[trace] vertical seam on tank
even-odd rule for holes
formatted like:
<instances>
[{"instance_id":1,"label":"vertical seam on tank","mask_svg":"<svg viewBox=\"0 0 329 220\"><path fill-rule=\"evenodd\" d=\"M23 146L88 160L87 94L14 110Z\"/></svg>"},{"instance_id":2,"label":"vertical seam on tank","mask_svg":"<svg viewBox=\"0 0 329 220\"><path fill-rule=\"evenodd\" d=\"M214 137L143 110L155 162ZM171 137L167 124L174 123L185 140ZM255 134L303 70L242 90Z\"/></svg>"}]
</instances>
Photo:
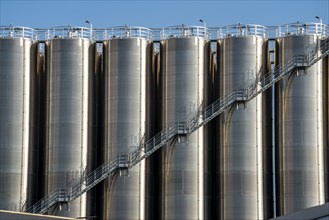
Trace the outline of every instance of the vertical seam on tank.
<instances>
[{"instance_id":1,"label":"vertical seam on tank","mask_svg":"<svg viewBox=\"0 0 329 220\"><path fill-rule=\"evenodd\" d=\"M83 159L84 161L83 155L83 151L84 145L83 147L84 141L84 113L85 115L84 108L84 96L85 98L84 91L84 73L85 75L84 68L84 60L85 62L84 54L85 50L84 43L85 43L83 39L81 38L80 37L79 41L81 41L81 56L82 60L81 71L81 76L82 80L81 81L82 85L81 90L81 100L82 98L81 105L81 126L80 133L81 131L80 142L81 140L80 149L80 167L79 176L82 176L83 172ZM82 203L82 197L80 197L79 199L78 197L78 202L80 205L79 209L81 215Z\"/></svg>"},{"instance_id":2,"label":"vertical seam on tank","mask_svg":"<svg viewBox=\"0 0 329 220\"><path fill-rule=\"evenodd\" d=\"M83 101L84 108L83 110L86 117L85 123L82 124L86 127L84 127L84 131L83 136L84 140L82 152L83 156L82 161L82 178L86 177L87 171L88 153L93 153L87 149L89 144L88 145L89 138L88 134L89 130L89 105L90 107L89 100L92 94L89 94L89 81L91 80L90 76L91 72L90 70L91 66L89 62L94 58L90 58L90 51L94 52L94 45L90 50L91 44L91 40L87 40L87 48L86 48L84 40L82 40L82 46L84 51L83 56L84 58L85 56L85 50L87 50L87 66L86 71L83 71L84 82L84 84L86 80L86 84L85 86L87 91L84 92L84 96L87 99ZM80 213L85 215L86 217L87 211L87 193L83 193L85 194L81 196L81 203L84 204L84 208L81 206L85 213L81 210ZM83 66L85 66L85 62L84 62ZM85 57L84 60L85 61Z\"/></svg>"},{"instance_id":3,"label":"vertical seam on tank","mask_svg":"<svg viewBox=\"0 0 329 220\"><path fill-rule=\"evenodd\" d=\"M284 122L285 120L285 116L284 112L286 104L286 100L283 98L286 96L286 92L289 88L288 89L285 85L289 79L289 77L285 76L282 80L279 85L281 86L279 89L280 96L278 97L280 98L279 103L279 112L280 118L279 116L280 130L279 132L280 136L279 154L278 156L280 159L279 178L280 191L279 193L280 199L279 197L280 210L279 215L283 215L286 214L286 208L285 187L286 177L284 172L286 171L285 168L285 148L284 144L286 143L285 138L286 136L284 132L285 132L285 126ZM283 64L285 60L285 54L283 51L285 48L285 40L283 37L281 40L282 42L280 54L281 55L280 59L279 57L280 67L283 67ZM293 74L295 73L290 73Z\"/></svg>"},{"instance_id":4,"label":"vertical seam on tank","mask_svg":"<svg viewBox=\"0 0 329 220\"><path fill-rule=\"evenodd\" d=\"M271 162L272 170L271 168L272 176L272 194L271 192L272 199L273 217L276 218L277 214L277 190L276 186L280 184L275 183L277 179L276 172L276 162L277 152L276 150L277 140L276 136L279 134L277 134L276 123L277 112L276 93L276 89L278 84L274 85L271 89L272 94L271 95L271 107L272 111L271 116L271 147L271 158L269 158L273 161ZM275 43L273 48L274 52L273 56L274 62L273 68L272 69L272 64L270 63L269 67L271 72L272 72L271 77L273 80L274 76L274 69L277 65L278 61L277 60L277 52L278 54L277 48L277 44L278 40L276 40L271 43ZM268 47L270 47L270 43L269 41ZM270 56L270 53L267 55ZM271 57L270 60L271 61Z\"/></svg>"},{"instance_id":5,"label":"vertical seam on tank","mask_svg":"<svg viewBox=\"0 0 329 220\"><path fill-rule=\"evenodd\" d=\"M23 178L25 176L24 180L22 184L23 185L22 190L23 190L22 197L22 198L19 205L19 211L22 204L26 201L27 195L28 172L28 155L30 143L29 144L30 138L29 136L30 132L30 111L29 107L31 106L31 98L30 93L31 85L30 87L31 78L30 61L28 64L28 70L25 64L26 60L26 46L29 46L28 53L29 57L31 51L32 45L32 41L28 41L28 45L25 44L27 44L25 40L23 39L24 45L23 43L24 49L24 69L26 69L26 71L24 71L24 99L23 97L24 103L24 127L25 125L24 132L24 140L25 144L23 150L23 158L22 162L23 166L22 165L23 170L22 175L23 173ZM26 88L27 89L29 90L25 92ZM25 139L27 140L25 143ZM27 74L25 73L28 72ZM27 134L25 133L28 132Z\"/></svg>"},{"instance_id":6,"label":"vertical seam on tank","mask_svg":"<svg viewBox=\"0 0 329 220\"><path fill-rule=\"evenodd\" d=\"M25 137L24 132L25 134L24 127L25 123L24 119L25 111L25 80L26 70L25 61L26 57L25 52L25 42L22 37L19 39L23 41L22 49L23 51L23 84L22 105L23 109L22 114L22 138L21 155L21 159L20 164L21 162L21 168L20 172L21 176L20 179L20 183L19 204L22 200L22 193L23 175L23 161L24 143L24 139ZM13 208L17 209L16 207Z\"/></svg>"},{"instance_id":7,"label":"vertical seam on tank","mask_svg":"<svg viewBox=\"0 0 329 220\"><path fill-rule=\"evenodd\" d=\"M264 122L261 118L260 116L262 105L263 107L262 98L264 93L258 95L255 101L256 101L256 123L257 129L256 131L257 149L257 196L258 194L257 201L257 218L260 219L264 217L263 210L264 210L263 203L264 198L263 189L263 181L264 177L262 172L264 171L263 166L262 159L264 143L263 144L264 136L263 138L264 133L262 130L262 126ZM259 38L255 37L256 39L256 52L257 60L256 58L257 66L257 70L259 67L259 69L256 73L256 78L260 76L259 75L258 72L263 73L263 69L265 68L263 64L263 49L262 49L265 43L264 39L263 37L261 41ZM258 44L259 40L261 44L260 49Z\"/></svg>"},{"instance_id":8,"label":"vertical seam on tank","mask_svg":"<svg viewBox=\"0 0 329 220\"><path fill-rule=\"evenodd\" d=\"M84 131L82 135L84 141L82 147L83 145L82 152L82 162L81 166L82 170L82 174L81 175L83 179L86 176L87 170L87 165L88 153L92 153L88 151L88 143L89 139L88 135L89 129L89 98L90 100L89 87L90 75L91 71L90 70L91 66L89 62L90 62L90 51L95 51L90 49L91 45L91 40L86 40L82 39L83 55L83 79L84 86L83 90L88 90L83 92L83 98L84 96L83 103L83 112L86 117L85 122L83 119L83 131ZM83 193L85 194L81 196L81 201L82 205L81 206L80 215L82 214L86 215L87 214L86 209L87 211L87 193ZM85 54L87 51L87 67L85 72ZM87 47L85 46L85 42L87 42ZM83 213L83 209L84 211L86 213ZM85 82L86 80L86 84L85 86Z\"/></svg>"},{"instance_id":9,"label":"vertical seam on tank","mask_svg":"<svg viewBox=\"0 0 329 220\"><path fill-rule=\"evenodd\" d=\"M108 124L108 114L109 110L108 107L109 103L108 99L109 97L108 93L109 81L109 72L110 58L111 54L109 53L110 49L110 45L109 40L107 40L105 45L104 46L104 52L105 50L104 58L103 63L104 61L104 74L103 76L105 80L104 85L104 98L103 96L104 107L105 123L102 123L105 131L103 137L104 135L104 153L103 162L104 162L110 159L109 154L108 139L108 129L109 131ZM106 195L108 190L109 189L106 189ZM109 182L111 178L109 178L108 182ZM104 159L105 156L105 161Z\"/></svg>"},{"instance_id":10,"label":"vertical seam on tank","mask_svg":"<svg viewBox=\"0 0 329 220\"><path fill-rule=\"evenodd\" d=\"M256 192L257 194L256 219L259 219L260 206L259 195L259 185L260 187L259 180L259 175L260 175L258 171L259 167L259 154L258 156L259 148L260 147L259 144L260 144L258 138L259 138L258 133L259 128L258 125L258 102L261 95L257 95L255 99L256 112L255 110L256 118ZM258 51L258 41L257 37L253 36L255 39L255 45L256 55L255 53L256 59L256 73L255 71L256 77L256 81L257 79L259 63L258 60L259 56ZM260 70L262 68L261 66Z\"/></svg>"},{"instance_id":11,"label":"vertical seam on tank","mask_svg":"<svg viewBox=\"0 0 329 220\"><path fill-rule=\"evenodd\" d=\"M225 144L226 134L225 125L226 109L223 113L223 114L219 116L219 121L218 126L220 127L219 131L221 135L220 134L219 146L220 160L219 165L220 163L219 172L219 181L221 186L220 189L219 197L220 201L220 215L222 219L223 219L226 213L225 212L225 201L223 193L225 189L225 183L224 185L225 180L224 175L225 166L224 159ZM224 52L225 45L224 41L226 40L224 39L221 40L222 44L221 48L219 43L219 54L220 60L219 65L219 72L218 77L219 81L218 86L219 84L219 94L220 92L219 98L225 94L226 94L224 82L225 77L224 72L225 74L225 56L222 56Z\"/></svg>"},{"instance_id":12,"label":"vertical seam on tank","mask_svg":"<svg viewBox=\"0 0 329 220\"><path fill-rule=\"evenodd\" d=\"M196 133L197 145L197 162L197 202L197 211L198 219L200 219L200 183L199 179L200 171L200 150L199 141L200 133L199 129ZM200 98L200 89L199 85L200 75L199 69L200 67L200 50L199 46L200 42L198 38L196 36L195 38L197 41L197 82L197 91L196 110L197 112L199 108Z\"/></svg>"},{"instance_id":13,"label":"vertical seam on tank","mask_svg":"<svg viewBox=\"0 0 329 220\"><path fill-rule=\"evenodd\" d=\"M165 102L165 108L164 119L161 120L164 124L161 129L168 127L168 103L167 99L168 95L168 87L167 89L168 83L168 49L170 45L169 44L169 40L166 41L168 42L164 41L165 49L165 73L161 74L164 75L161 77L165 84L162 89L165 89L164 98L162 95L162 102ZM164 172L163 179L164 191L162 199L163 206L163 210L162 219L165 219L167 215L167 206L168 198L167 193L168 185L167 183L169 170L168 163L168 152L167 154L168 148L168 144L166 144L164 149L163 150L164 154L163 152L164 164L162 161L162 164Z\"/></svg>"},{"instance_id":14,"label":"vertical seam on tank","mask_svg":"<svg viewBox=\"0 0 329 220\"><path fill-rule=\"evenodd\" d=\"M315 69L316 72L314 73L316 78L316 132L316 142L317 160L317 188L318 194L317 201L319 205L320 203L321 198L320 187L320 167L319 142L319 104L318 100L319 96L319 90L318 85L319 75L318 70L319 72L319 60L316 64L315 62L316 71ZM316 37L315 38L317 41ZM317 43L318 45L318 40ZM318 52L317 53L318 55Z\"/></svg>"},{"instance_id":15,"label":"vertical seam on tank","mask_svg":"<svg viewBox=\"0 0 329 220\"><path fill-rule=\"evenodd\" d=\"M108 122L109 124L109 117L108 119L109 110L108 105L109 107L109 100L108 102L109 96L108 92L109 90L109 76L110 56L111 58L110 49L110 42L108 39L105 44L104 47L105 54L103 54L104 58L103 60L104 64L104 74L103 76L105 80L104 84L104 98L103 96L104 107L105 123L102 123L105 131L103 137L104 135L104 153L103 160L105 156L105 161L107 161L110 159L109 154L109 144L108 139L109 139L108 135L109 129ZM108 216L108 211L110 208L109 200L111 195L109 191L111 190L111 185L112 181L115 177L115 174L113 177L109 177L107 181L106 179L106 184L104 184L104 199L103 197L104 204L102 204L102 211L103 217Z\"/></svg>"},{"instance_id":16,"label":"vertical seam on tank","mask_svg":"<svg viewBox=\"0 0 329 220\"><path fill-rule=\"evenodd\" d=\"M47 49L45 55L46 69L45 68L46 75L46 97L44 101L45 101L46 109L46 122L44 123L46 127L46 150L45 148L46 156L46 164L45 162L46 169L44 173L45 177L45 191L44 189L45 194L48 194L49 192L49 174L48 176L49 170L49 135L50 137L49 129L50 109L51 109L49 105L50 105L50 74L51 64L50 60L52 60L52 57L50 51L51 47L51 43L49 40L48 45L48 51Z\"/></svg>"},{"instance_id":17,"label":"vertical seam on tank","mask_svg":"<svg viewBox=\"0 0 329 220\"><path fill-rule=\"evenodd\" d=\"M319 71L321 71L321 68L318 67L322 65L321 64L322 61L320 60L315 64L316 68L316 84L317 82L316 91L316 100L317 122L317 161L318 159L317 167L318 175L317 173L318 179L318 205L322 204L321 203L322 197L321 190L322 192L321 185L321 170L322 172L321 165L321 154L320 148L323 147L323 142L321 145L320 140L320 136L322 132L320 134L320 128L319 130L321 124L319 122L319 118L320 120L319 114L321 114L319 110L320 105L319 100L320 93L319 92L319 80L321 79L320 76ZM319 41L317 38L317 46L318 46L320 38L319 37ZM319 51L317 51L318 57L319 55Z\"/></svg>"},{"instance_id":18,"label":"vertical seam on tank","mask_svg":"<svg viewBox=\"0 0 329 220\"><path fill-rule=\"evenodd\" d=\"M141 38L137 38L137 41L141 41L139 43L139 118L138 126L139 130L138 140L141 141L142 141L142 131L141 127L142 125L141 121L142 113L142 88L142 48L142 42ZM138 166L139 167L138 171L139 183L138 191L139 189L139 202L138 206L139 214L139 219L143 218L142 217L142 209L141 211L142 204L141 206L142 201L141 194L142 194L141 187L142 181L141 177L142 179L141 173L142 175L142 168L143 168L142 164L145 159L144 160L140 162Z\"/></svg>"}]
</instances>

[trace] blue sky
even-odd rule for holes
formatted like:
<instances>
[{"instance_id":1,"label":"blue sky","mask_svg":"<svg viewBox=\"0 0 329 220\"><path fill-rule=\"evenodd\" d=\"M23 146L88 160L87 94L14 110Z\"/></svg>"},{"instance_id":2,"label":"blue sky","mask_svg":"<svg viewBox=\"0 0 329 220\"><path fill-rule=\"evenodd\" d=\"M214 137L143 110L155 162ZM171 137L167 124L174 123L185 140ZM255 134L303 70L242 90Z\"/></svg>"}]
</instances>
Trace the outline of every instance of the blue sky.
<instances>
[{"instance_id":1,"label":"blue sky","mask_svg":"<svg viewBox=\"0 0 329 220\"><path fill-rule=\"evenodd\" d=\"M129 26L162 27L183 24L196 25L201 24L197 21L201 18L206 21L208 27L216 27L230 24L243 23L249 23L267 25L277 25L299 21L304 22L316 22L315 15L322 17L324 23L329 23L329 0L320 0L268 1L186 1L104 1L41 1L32 1L0 0L0 25L13 25L39 28L44 27L50 27L66 25L88 26L85 22L86 19L90 19L95 27L109 27L123 25L127 24Z\"/></svg>"}]
</instances>

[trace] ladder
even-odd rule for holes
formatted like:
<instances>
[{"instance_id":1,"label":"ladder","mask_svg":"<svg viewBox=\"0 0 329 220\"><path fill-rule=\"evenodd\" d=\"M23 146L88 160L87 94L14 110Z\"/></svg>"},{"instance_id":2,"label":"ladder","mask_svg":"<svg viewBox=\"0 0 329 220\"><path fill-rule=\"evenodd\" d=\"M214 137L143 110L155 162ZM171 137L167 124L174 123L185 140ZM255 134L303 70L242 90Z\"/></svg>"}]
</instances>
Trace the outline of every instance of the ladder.
<instances>
[{"instance_id":1,"label":"ladder","mask_svg":"<svg viewBox=\"0 0 329 220\"><path fill-rule=\"evenodd\" d=\"M257 80L246 89L235 90L231 93L224 96L217 100L207 107L200 111L192 118L184 122L177 122L171 126L163 130L147 141L140 143L133 152L127 155L118 155L113 159L105 163L85 176L71 187L64 189L59 189L54 191L26 210L26 212L40 214L44 214L51 208L56 205L63 203L69 203L76 199L91 189L105 179L121 171L127 171L137 164L151 155L174 138L183 135L187 136L212 120L231 106L238 102L243 102L251 100L271 87L283 78L291 74L295 68L305 68L311 66L329 54L329 38L321 42L309 53L305 55L299 55L294 57L286 63L277 66L272 70L265 74L259 74Z\"/></svg>"}]
</instances>

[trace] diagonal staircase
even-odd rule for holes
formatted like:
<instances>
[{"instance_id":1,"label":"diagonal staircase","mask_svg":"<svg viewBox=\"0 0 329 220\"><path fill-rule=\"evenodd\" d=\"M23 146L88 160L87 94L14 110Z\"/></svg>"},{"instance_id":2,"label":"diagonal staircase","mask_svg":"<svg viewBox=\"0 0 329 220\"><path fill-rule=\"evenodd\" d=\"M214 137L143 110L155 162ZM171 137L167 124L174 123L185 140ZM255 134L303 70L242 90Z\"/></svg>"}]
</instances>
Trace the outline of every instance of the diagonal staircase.
<instances>
[{"instance_id":1,"label":"diagonal staircase","mask_svg":"<svg viewBox=\"0 0 329 220\"><path fill-rule=\"evenodd\" d=\"M188 135L192 133L215 118L231 106L237 102L246 101L251 100L271 87L277 82L288 75L292 74L293 70L297 68L305 68L311 66L329 54L329 39L324 40L309 53L305 55L296 56L287 62L277 66L271 71L262 75L251 85L246 89L240 90L236 90L229 94L217 100L201 111L191 119L185 122L178 122L159 133L145 143L142 142L130 155L118 155L112 160L105 163L87 175L71 187L66 189L60 189L53 192L45 197L34 205L27 209L26 212L42 214L47 212L51 208L56 205L62 203L68 203L76 199L83 194L91 189L102 181L118 172L127 171L134 166L151 155L160 148L168 143L174 138L181 135Z\"/></svg>"}]
</instances>

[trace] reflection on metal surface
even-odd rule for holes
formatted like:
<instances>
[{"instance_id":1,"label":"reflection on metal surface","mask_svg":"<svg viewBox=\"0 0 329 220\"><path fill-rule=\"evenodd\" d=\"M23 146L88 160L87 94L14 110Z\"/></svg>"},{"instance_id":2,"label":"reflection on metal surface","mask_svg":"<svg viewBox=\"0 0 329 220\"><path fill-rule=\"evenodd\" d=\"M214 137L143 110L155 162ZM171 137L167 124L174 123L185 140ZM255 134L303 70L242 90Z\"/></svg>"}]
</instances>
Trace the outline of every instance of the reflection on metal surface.
<instances>
[{"instance_id":1,"label":"reflection on metal surface","mask_svg":"<svg viewBox=\"0 0 329 220\"><path fill-rule=\"evenodd\" d=\"M272 169L271 150L271 94L267 92L259 95L252 100L245 102L237 103L223 113L219 119L219 134L216 135L218 145L217 156L217 183L216 187L221 189L217 191L217 216L221 216L221 219L266 219L272 216L272 196L271 173ZM219 65L218 73L219 73L218 81L219 89L215 92L222 97L238 89L244 89L248 88L253 84L263 75L268 72L267 42L266 38L260 37L255 32L254 37L252 34L233 37L229 36L219 41L218 45Z\"/></svg>"},{"instance_id":2,"label":"reflection on metal surface","mask_svg":"<svg viewBox=\"0 0 329 220\"><path fill-rule=\"evenodd\" d=\"M92 189L99 183L109 177L112 177L119 172L127 171L145 159L149 159L152 154L165 145L172 143L177 138L183 137L186 141L186 136L193 133L232 106L243 101L250 101L270 88L285 77L291 76L296 68L304 68L309 67L325 57L329 54L329 39L323 41L315 47L307 54L295 56L288 61L275 67L272 71L262 75L258 74L259 78L246 89L242 89L236 90L218 99L208 106L200 110L190 119L184 122L177 122L159 132L147 141L141 141L129 155L118 155L101 165L96 169L89 173L79 182L68 189L62 189L56 190L49 194L27 210L27 212L40 213L44 213L58 203L68 203L73 201ZM320 54L316 51L324 51Z\"/></svg>"},{"instance_id":3,"label":"reflection on metal surface","mask_svg":"<svg viewBox=\"0 0 329 220\"><path fill-rule=\"evenodd\" d=\"M208 219L208 213L205 212L204 203L209 202L210 196L206 194L205 187L205 183L206 173L204 165L204 159L207 159L206 155L206 151L203 140L204 136L203 129L200 129L187 137L182 136L170 144L167 144L162 150L161 159L161 167L158 168L162 194L159 199L161 205L159 218L164 219ZM161 103L158 111L161 116L161 129L167 128L177 121L184 121L191 118L198 112L202 106L203 97L204 75L204 57L206 40L201 37L191 37L170 38L161 42L161 54L162 64L160 78L160 99Z\"/></svg>"},{"instance_id":4,"label":"reflection on metal surface","mask_svg":"<svg viewBox=\"0 0 329 220\"><path fill-rule=\"evenodd\" d=\"M284 215L289 214L299 210L313 206L320 205L325 202L325 191L328 191L328 183L325 183L324 163L327 163L325 155L326 148L328 145L328 133L324 115L328 110L327 99L328 101L328 94L327 90L328 76L327 68L323 65L322 59L310 67L297 69L294 75L286 77L277 84L275 88L276 94L276 119L277 181L278 215ZM287 36L277 39L277 59L280 64L285 62L295 55L308 53L321 42L321 38L316 35L298 34L300 35ZM316 53L321 54L320 50Z\"/></svg>"},{"instance_id":5,"label":"reflection on metal surface","mask_svg":"<svg viewBox=\"0 0 329 220\"><path fill-rule=\"evenodd\" d=\"M114 28L109 36L107 52L109 75L106 81L107 91L105 99L107 120L105 124L104 166L85 176L92 149L90 143L93 136L90 131L94 124L92 118L91 95L93 80L92 71L95 48L91 41L94 31L83 28L63 28L64 36L56 33L48 36L51 40L47 42L48 67L47 118L45 131L47 135L46 155L47 165L45 174L47 191L51 196L42 201L39 211L44 211L57 202L66 203L50 211L59 215L86 216L89 209L85 192L118 169L123 177L112 176L106 183L105 216L115 215L127 220L131 214L140 219L148 218L148 204L152 203L147 172L152 172L145 158L164 144L169 144L162 151L163 167L161 173L164 192L162 196L164 218L182 219L191 217L206 218L210 195L207 191L209 177L207 144L205 140L207 130L198 129L226 109L222 116L220 160L222 194L222 215L226 218L245 218L250 215L260 219L270 215L269 172L270 160L268 147L270 105L266 93L258 95L274 84L271 73L264 76L265 36L258 26L240 25L232 35L229 27L225 38L221 40L222 52L220 87L222 99L203 110L204 65L207 30L201 27L181 27L168 29L170 34L163 33L162 51L163 59L161 106L158 111L162 113L162 132L149 141L151 135L147 133L147 118L151 110L148 105L148 63L151 55L149 40L153 38L149 29L123 27L123 35L117 35ZM325 25L311 24L287 25L287 32L279 30L279 36L286 36L278 39L279 63L288 65L276 67L279 80L283 77L281 70L288 72L297 66L297 71L285 78L277 87L278 113L277 121L278 137L279 207L281 213L324 202L328 196L328 123L328 63L320 61L309 67L310 61L323 51L308 54L327 33ZM35 134L35 87L35 64L30 58L37 57L33 41L37 36L32 29L18 27L0 28L0 41L6 42L0 48L1 68L0 109L4 117L0 117L0 157L6 164L1 166L1 174L11 174L0 180L2 185L20 182L19 191L4 191L4 204L19 194L18 201L6 203L8 209L16 209L31 201L28 194L36 192L36 186L29 182L35 175L29 164L38 150L34 148ZM242 146L256 146L251 156L249 149L238 149ZM230 211L230 206L240 208L234 213ZM7 38L16 43L6 43ZM171 137L177 137L169 145ZM21 141L22 145L10 143ZM79 200L69 203L81 195ZM238 133L238 138L231 138ZM232 109L227 109L233 103ZM48 198L52 203L46 203ZM125 64L132 63L132 67ZM194 159L197 163L190 163ZM257 177L248 179L252 175Z\"/></svg>"},{"instance_id":6,"label":"reflection on metal surface","mask_svg":"<svg viewBox=\"0 0 329 220\"><path fill-rule=\"evenodd\" d=\"M4 36L4 38L0 38L0 209L19 211L27 205L31 205L32 200L36 199L33 194L36 190L36 186L29 183L37 176L33 166L33 161L37 159L35 153L37 153L36 130L37 121L36 114L36 108L37 102L35 94L36 94L37 71L36 67L37 59L37 45L32 39L24 38L24 34L17 36Z\"/></svg>"},{"instance_id":7,"label":"reflection on metal surface","mask_svg":"<svg viewBox=\"0 0 329 220\"><path fill-rule=\"evenodd\" d=\"M84 176L87 168L88 154L92 154L92 136L91 132L93 123L92 118L92 86L94 78L94 59L92 55L95 53L95 46L89 39L77 38L69 38L65 39L52 39L46 42L47 74L47 88L46 109L47 113L45 125L46 132L45 155L45 170L44 174L45 184L45 193L48 194L57 189L64 189L73 185ZM85 193L77 200L67 205L56 207L48 212L50 214L69 217L77 217L86 216L87 204L87 196Z\"/></svg>"},{"instance_id":8,"label":"reflection on metal surface","mask_svg":"<svg viewBox=\"0 0 329 220\"><path fill-rule=\"evenodd\" d=\"M147 108L146 104L147 96L146 91L147 79L151 73L150 59L153 54L152 45L148 39L137 37L128 37L124 38L113 38L105 42L105 55L104 84L105 82L104 96L103 139L102 153L104 162L113 159L116 155L131 153L139 143L144 141L147 123L146 122ZM148 204L152 203L148 190L153 190L150 188L146 188L149 184L146 178L146 163L144 159L135 167L129 170L129 176L114 176L105 181L104 188L102 210L102 219L115 219L119 220L132 219L145 219L149 214L144 212L153 212L149 209L146 209Z\"/></svg>"}]
</instances>

